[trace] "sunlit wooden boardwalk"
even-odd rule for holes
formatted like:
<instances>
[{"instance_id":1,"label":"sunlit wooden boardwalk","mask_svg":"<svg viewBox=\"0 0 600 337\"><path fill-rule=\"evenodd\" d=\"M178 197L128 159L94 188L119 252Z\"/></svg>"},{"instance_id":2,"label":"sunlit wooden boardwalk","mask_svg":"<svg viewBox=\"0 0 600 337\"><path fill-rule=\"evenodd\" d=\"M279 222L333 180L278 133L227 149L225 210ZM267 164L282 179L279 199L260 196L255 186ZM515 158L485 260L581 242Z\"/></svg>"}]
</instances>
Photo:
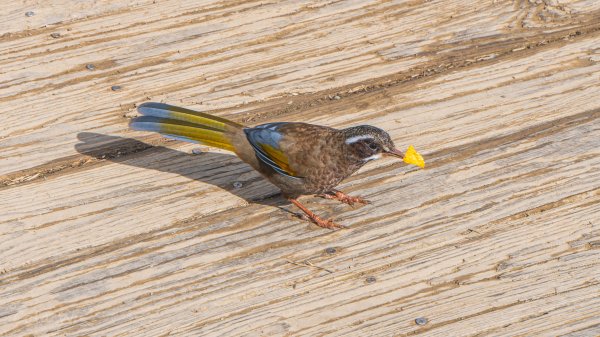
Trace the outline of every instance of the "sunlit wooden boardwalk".
<instances>
[{"instance_id":1,"label":"sunlit wooden boardwalk","mask_svg":"<svg viewBox=\"0 0 600 337\"><path fill-rule=\"evenodd\" d=\"M600 0L464 1L248 1L114 0L86 1L4 1L0 15L0 336L155 336L178 335L203 336L600 336ZM135 115L135 105L151 99L212 113L249 124L286 120L310 122L339 127L368 123L387 129L401 149L413 143L428 163L424 171L388 159L371 164L345 182L340 189L371 199L372 205L353 208L322 199L305 198L312 209L351 228L332 232L302 221L274 187L229 153L205 148L203 154L193 155L194 146L127 129L128 119Z\"/></svg>"}]
</instances>

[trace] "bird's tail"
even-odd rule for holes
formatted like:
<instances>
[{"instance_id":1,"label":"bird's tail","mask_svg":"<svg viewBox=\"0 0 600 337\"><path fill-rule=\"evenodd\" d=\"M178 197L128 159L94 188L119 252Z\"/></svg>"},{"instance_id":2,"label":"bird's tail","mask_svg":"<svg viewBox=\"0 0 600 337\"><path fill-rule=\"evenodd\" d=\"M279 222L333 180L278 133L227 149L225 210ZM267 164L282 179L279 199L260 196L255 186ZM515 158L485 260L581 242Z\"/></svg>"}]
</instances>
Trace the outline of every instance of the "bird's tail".
<instances>
[{"instance_id":1,"label":"bird's tail","mask_svg":"<svg viewBox=\"0 0 600 337\"><path fill-rule=\"evenodd\" d=\"M158 132L169 138L206 145L231 151L235 151L229 134L234 130L240 130L243 126L240 124L216 116L183 108L155 102L142 103L138 108L138 112L143 116L132 119L129 125L134 130Z\"/></svg>"}]
</instances>

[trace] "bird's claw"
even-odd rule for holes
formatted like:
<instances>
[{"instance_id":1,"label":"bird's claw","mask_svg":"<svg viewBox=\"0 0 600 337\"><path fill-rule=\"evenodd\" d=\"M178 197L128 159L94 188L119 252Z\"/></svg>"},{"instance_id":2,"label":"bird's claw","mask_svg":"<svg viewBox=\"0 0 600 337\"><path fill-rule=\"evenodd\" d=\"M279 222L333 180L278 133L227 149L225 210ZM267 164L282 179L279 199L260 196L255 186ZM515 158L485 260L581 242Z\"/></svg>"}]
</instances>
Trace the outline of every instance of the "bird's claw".
<instances>
[{"instance_id":1,"label":"bird's claw","mask_svg":"<svg viewBox=\"0 0 600 337\"><path fill-rule=\"evenodd\" d=\"M368 200L364 199L360 197L355 197L347 195L342 195L344 196L338 199L338 200L351 206L352 206L356 203L357 203L365 205L372 203Z\"/></svg>"},{"instance_id":2,"label":"bird's claw","mask_svg":"<svg viewBox=\"0 0 600 337\"><path fill-rule=\"evenodd\" d=\"M333 230L340 228L347 228L349 227L339 224L335 223L332 219L325 220L315 215L313 216L309 216L305 214L301 214L297 216L303 219L307 220L315 224L320 227Z\"/></svg>"},{"instance_id":3,"label":"bird's claw","mask_svg":"<svg viewBox=\"0 0 600 337\"><path fill-rule=\"evenodd\" d=\"M368 200L358 197L347 195L340 191L336 191L329 193L321 195L320 196L328 199L334 199L351 206L354 206L355 203L363 204L364 205L372 203Z\"/></svg>"},{"instance_id":4,"label":"bird's claw","mask_svg":"<svg viewBox=\"0 0 600 337\"><path fill-rule=\"evenodd\" d=\"M335 223L332 219L324 220L319 217L303 205L297 200L293 198L288 198L289 201L296 205L299 209L303 211L305 216L311 221L320 227L329 229L333 230L339 228L348 228L348 227Z\"/></svg>"},{"instance_id":5,"label":"bird's claw","mask_svg":"<svg viewBox=\"0 0 600 337\"><path fill-rule=\"evenodd\" d=\"M335 223L332 219L324 220L318 217L316 217L311 219L315 224L323 228L325 228L333 230L340 228L349 228L345 226L340 224Z\"/></svg>"}]
</instances>

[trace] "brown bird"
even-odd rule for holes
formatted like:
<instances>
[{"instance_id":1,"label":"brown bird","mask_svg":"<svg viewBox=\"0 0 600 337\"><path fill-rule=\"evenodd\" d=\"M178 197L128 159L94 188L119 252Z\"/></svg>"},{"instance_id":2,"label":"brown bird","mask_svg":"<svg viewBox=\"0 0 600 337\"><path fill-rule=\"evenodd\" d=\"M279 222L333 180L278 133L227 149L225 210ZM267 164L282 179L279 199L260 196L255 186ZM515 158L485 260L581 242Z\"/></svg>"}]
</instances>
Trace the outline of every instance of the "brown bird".
<instances>
[{"instance_id":1,"label":"brown bird","mask_svg":"<svg viewBox=\"0 0 600 337\"><path fill-rule=\"evenodd\" d=\"M280 122L263 124L253 127L247 127L229 120L208 114L161 103L150 102L139 105L138 110L142 116L132 119L130 125L131 129L158 132L167 137L206 145L231 151L281 189L283 195L306 214L314 223L322 227L332 229L342 227L331 220L323 220L299 202L297 198L302 195L317 195L330 199L335 199L350 205L357 203L365 204L370 202L361 198L347 195L334 188L344 179L352 174L368 162L386 156L404 158L404 154L395 148L394 144L387 132L372 126L364 125L340 129L298 122ZM404 160L421 166L422 158L412 149L418 160Z\"/></svg>"}]
</instances>

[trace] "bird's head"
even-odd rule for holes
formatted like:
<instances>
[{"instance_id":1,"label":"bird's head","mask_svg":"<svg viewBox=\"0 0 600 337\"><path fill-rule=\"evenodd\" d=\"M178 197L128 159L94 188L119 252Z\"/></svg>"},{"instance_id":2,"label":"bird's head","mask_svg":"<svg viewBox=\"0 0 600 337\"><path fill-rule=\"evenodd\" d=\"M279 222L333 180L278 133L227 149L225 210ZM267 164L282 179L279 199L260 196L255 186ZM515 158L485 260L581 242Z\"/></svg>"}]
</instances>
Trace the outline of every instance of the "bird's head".
<instances>
[{"instance_id":1,"label":"bird's head","mask_svg":"<svg viewBox=\"0 0 600 337\"><path fill-rule=\"evenodd\" d=\"M344 129L345 143L351 154L359 160L365 163L369 161L378 159L384 156L394 156L403 159L404 155L401 151L397 150L388 133L379 128L367 125L362 125Z\"/></svg>"}]
</instances>

